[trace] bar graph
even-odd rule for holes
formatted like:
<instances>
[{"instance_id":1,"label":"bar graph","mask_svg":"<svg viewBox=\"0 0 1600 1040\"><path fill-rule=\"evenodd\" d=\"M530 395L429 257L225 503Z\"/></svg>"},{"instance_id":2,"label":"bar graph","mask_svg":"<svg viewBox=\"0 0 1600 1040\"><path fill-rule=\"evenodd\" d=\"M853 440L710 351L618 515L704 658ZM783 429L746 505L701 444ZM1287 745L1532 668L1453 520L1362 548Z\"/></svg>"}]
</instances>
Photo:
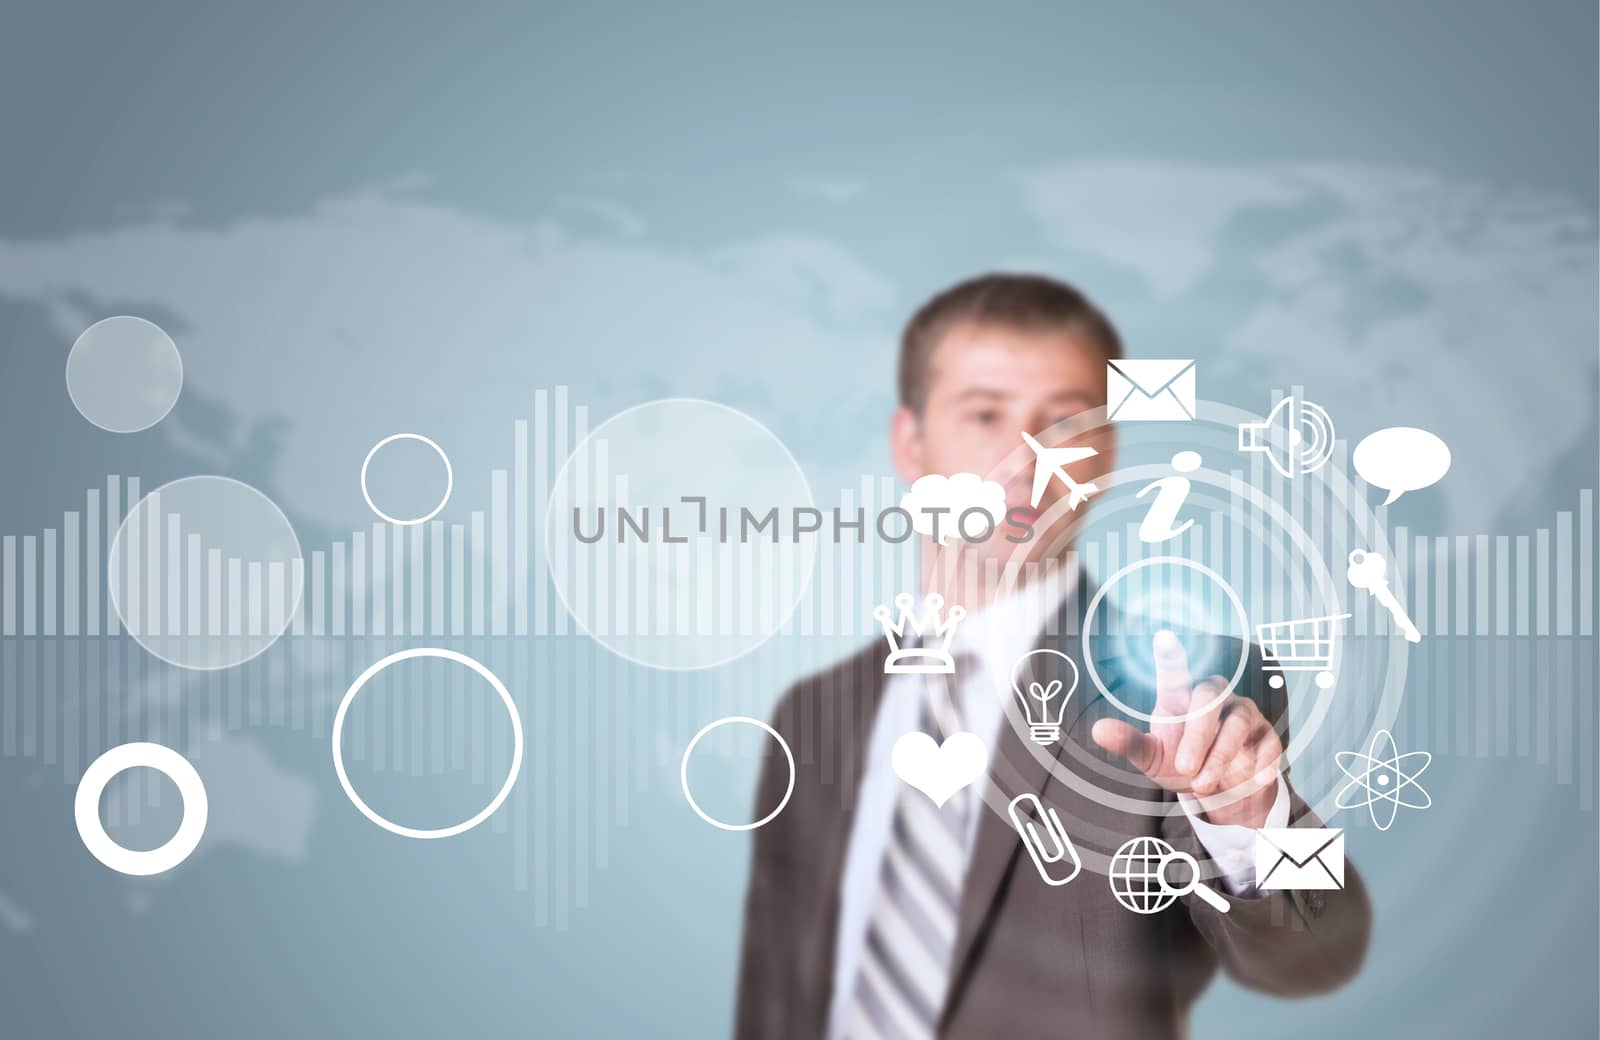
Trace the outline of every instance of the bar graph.
<instances>
[{"instance_id":1,"label":"bar graph","mask_svg":"<svg viewBox=\"0 0 1600 1040\"><path fill-rule=\"evenodd\" d=\"M82 509L65 510L57 527L0 535L0 637L117 637L129 629L160 638L250 636L290 624L289 636L404 636L539 637L567 635L571 621L553 591L543 538L550 488L524 480L530 441L528 420L515 420L515 469L492 471L489 508L470 512L467 521L403 527L379 521L279 566L221 556L151 498L142 512L163 520L136 530L140 515L122 511L141 499L139 477L112 475L103 488L86 489ZM1593 636L1596 538L1593 489L1585 489L1546 526L1521 534L1414 535L1403 526L1387 528L1383 507L1376 508L1378 532L1355 531L1321 498L1303 501L1258 463L1233 473L1235 481L1279 494L1334 567L1347 549L1386 531L1399 584L1409 590L1413 617L1426 636ZM741 635L782 607L807 576L785 571L760 595L749 583L771 570L770 541L748 541L728 574L706 567L716 532L695 537L668 561L684 580L655 584L680 589L679 603L636 600L630 594L647 583L616 564L571 578L579 597L605 594L614 606L597 614L598 634L650 630L681 636ZM871 606L915 562L909 544L889 545L848 531L841 541L820 540L813 587L790 626L797 635L871 635ZM1259 608L1278 608L1289 589L1263 585L1269 541L1243 542L1249 530L1231 517L1249 504L1238 496L1194 527L1214 544L1196 546L1201 558L1234 560L1230 581L1248 572L1249 600ZM885 476L868 476L816 507L850 517L897 504L896 482ZM125 543L139 543L138 566L126 575L121 618L105 593L112 538L126 519ZM627 475L597 474L587 500L632 519ZM1131 527L1083 550L1091 572L1120 559L1140 543ZM571 441L547 430L535 439L534 478L546 482L556 463L550 445ZM1352 599L1352 634L1367 635L1380 630L1384 619L1359 597ZM535 414L552 415L541 391Z\"/></svg>"},{"instance_id":2,"label":"bar graph","mask_svg":"<svg viewBox=\"0 0 1600 1040\"><path fill-rule=\"evenodd\" d=\"M508 836L508 882L533 896L541 923L562 928L586 904L592 872L605 868L616 837L651 798L674 797L680 743L708 720L730 714L764 715L789 682L880 636L872 608L915 586L915 546L875 538L870 518L899 502L903 488L887 474L868 474L816 497L823 515L869 518L863 537L819 538L810 566L783 565L762 537L728 550L714 528L660 553L650 574L640 556L601 553L579 574L564 553L548 553L545 534L564 461L590 433L589 410L559 386L534 391L527 417L508 417L503 461L489 472L487 501L459 503L461 518L407 526L371 521L282 561L232 557L147 497L140 475L110 475L40 530L0 532L0 756L38 761L71 785L93 754L123 740L154 736L181 748L190 734L272 725L325 740L330 722L325 699L372 661L401 646L451 645L486 663L512 690L529 735L526 775L490 830ZM1388 546L1393 580L1424 640L1411 653L1403 732L1437 754L1529 759L1591 812L1596 802L1595 491L1581 488L1534 530L1438 534L1391 526L1383 506L1358 519L1341 506L1333 482L1284 480L1255 454L1191 497L1192 527L1166 547L1145 546L1134 523L1108 525L1064 563L1102 577L1153 553L1208 561L1241 595L1253 621L1289 621L1317 587L1309 570L1281 563L1295 556L1290 536L1256 518L1250 495L1270 497L1321 550L1331 569L1353 661L1338 679L1344 689L1379 684L1394 629L1386 611L1343 582L1343 561L1351 548ZM489 789L504 775L471 756L495 718L476 709L451 733L477 733L458 748L427 735L429 713L412 706L370 748L384 768L422 774L465 762ZM596 639L725 640L737 645L770 628L777 635L752 653L704 673L646 669L608 652ZM260 659L212 674L179 674L134 644L129 628L158 647L282 637ZM611 511L640 509L636 476L597 444L580 500ZM162 708L118 694L147 684L197 689ZM1348 470L1349 446L1340 442L1330 465L1355 500L1378 501ZM1336 703L1330 717L1354 732L1372 708L1354 695ZM415 691L431 711L460 711L462 689ZM119 579L124 595L113 603L110 568L137 559ZM139 553L113 554L117 533ZM969 554L962 567L995 567Z\"/></svg>"}]
</instances>

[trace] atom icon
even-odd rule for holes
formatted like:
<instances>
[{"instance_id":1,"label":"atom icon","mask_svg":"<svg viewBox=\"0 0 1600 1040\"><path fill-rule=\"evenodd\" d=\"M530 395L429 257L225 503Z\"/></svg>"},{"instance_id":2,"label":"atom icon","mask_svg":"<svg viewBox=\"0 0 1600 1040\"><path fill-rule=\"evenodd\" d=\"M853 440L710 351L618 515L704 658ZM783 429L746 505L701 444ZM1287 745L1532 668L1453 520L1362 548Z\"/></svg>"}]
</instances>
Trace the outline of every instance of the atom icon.
<instances>
[{"instance_id":1,"label":"atom icon","mask_svg":"<svg viewBox=\"0 0 1600 1040\"><path fill-rule=\"evenodd\" d=\"M1431 763L1431 752L1421 751L1399 754L1389 730L1381 729L1374 735L1366 753L1343 751L1336 754L1337 765L1351 781L1337 794L1336 803L1339 809L1366 807L1373 822L1380 831L1388 830L1401 807L1423 809L1431 807L1431 798L1416 780ZM1407 767L1408 762L1415 766L1414 771Z\"/></svg>"}]
</instances>

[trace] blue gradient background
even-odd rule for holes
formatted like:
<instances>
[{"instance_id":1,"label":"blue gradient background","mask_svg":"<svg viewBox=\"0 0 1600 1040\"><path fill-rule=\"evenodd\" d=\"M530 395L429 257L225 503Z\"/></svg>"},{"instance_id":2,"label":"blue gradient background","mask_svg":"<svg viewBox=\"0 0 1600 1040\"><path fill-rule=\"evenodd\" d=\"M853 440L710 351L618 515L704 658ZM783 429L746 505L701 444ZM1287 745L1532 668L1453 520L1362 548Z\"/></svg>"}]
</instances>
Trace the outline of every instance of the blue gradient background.
<instances>
[{"instance_id":1,"label":"blue gradient background","mask_svg":"<svg viewBox=\"0 0 1600 1040\"><path fill-rule=\"evenodd\" d=\"M1272 387L1306 384L1350 436L1403 421L1436 430L1457 450L1447 483L1396 504L1393 515L1419 533L1527 533L1596 482L1597 13L1593 3L1351 3L835 7L275 5L11 4L0 18L0 407L0 531L38 531L111 473L141 473L148 488L191 471L225 472L269 491L293 518L307 549L368 518L350 473L379 436L417 426L450 443L458 481L448 520L481 503L533 387L564 384L599 417L668 393L709 396L749 411L778 432L822 489L885 469L893 338L909 309L950 280L996 266L1040 267L1082 284L1114 315L1136 355L1201 358L1204 397L1262 410ZM508 883L503 839L483 829L449 842L403 843L358 819L333 785L323 742L262 727L247 736L303 806L304 842L220 845L166 878L137 886L88 860L71 826L71 787L34 761L0 760L0 894L29 924L0 930L0 1032L17 1036L724 1036L729 1028L747 841L693 821L675 785L675 752L707 718L671 702L684 683L602 663L588 679L629 684L658 708L663 763L562 928ZM1361 978L1328 998L1280 1003L1219 982L1196 1010L1195 1036L1597 1035L1597 821L1573 788L1524 758L1437 758L1429 775L1437 806L1355 855L1377 901L1375 942ZM183 348L188 378L178 411L154 431L118 438L85 424L67 401L60 373L74 336L96 318L122 311L157 320ZM842 648L818 641L779 660L790 675L825 663ZM738 805L749 770L727 777ZM580 676L550 699L581 697Z\"/></svg>"}]
</instances>

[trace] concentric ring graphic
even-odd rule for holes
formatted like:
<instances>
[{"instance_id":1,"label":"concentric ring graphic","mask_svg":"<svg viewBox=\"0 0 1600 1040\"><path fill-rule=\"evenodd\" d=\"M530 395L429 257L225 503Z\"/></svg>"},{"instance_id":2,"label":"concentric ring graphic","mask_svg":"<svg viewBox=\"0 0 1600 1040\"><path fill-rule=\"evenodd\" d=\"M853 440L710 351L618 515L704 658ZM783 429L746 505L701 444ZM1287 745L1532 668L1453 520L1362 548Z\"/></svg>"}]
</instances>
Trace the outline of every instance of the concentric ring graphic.
<instances>
[{"instance_id":1,"label":"concentric ring graphic","mask_svg":"<svg viewBox=\"0 0 1600 1040\"><path fill-rule=\"evenodd\" d=\"M1343 584L1335 580L1322 549L1286 506L1240 473L1203 468L1186 474L1196 485L1190 501L1198 507L1206 487L1221 491L1214 503L1225 507L1235 498L1245 514L1235 517L1281 566L1292 558L1308 574L1307 601L1329 607L1318 614L1342 611ZM1170 465L1123 465L1101 480L1101 490L1086 509L1071 514L1064 499L1035 521L1035 530L1047 531L1065 515L1070 520L1064 530L1053 535L1062 540L1079 539L1089 525L1121 512L1143 512L1147 504L1111 491L1171 474ZM1122 795L1111 788L1112 773L1105 762L1085 755L1071 763L1086 770L1081 774L1051 755L1051 749L1028 745L1028 753L1045 765L1055 781L1100 804L1137 815L1164 814L1176 808ZM1378 551L1387 551L1388 535L1371 506L1340 468L1328 466L1294 480L1323 488L1330 498L1330 516L1321 516L1319 525L1331 522L1343 511ZM1381 688L1361 696L1362 713L1370 713L1372 734L1394 722L1403 699L1408 657L1403 637L1395 633L1380 674ZM1294 704L1295 721L1282 760L1285 769L1304 754L1331 715L1339 689L1311 686ZM1187 425L1212 431L1234 441L1238 424L1262 420L1258 414L1215 402L1201 401L1196 421ZM1086 865L1103 873L1109 866L1110 857L1093 847L1115 848L1126 835L1111 834L1084 821L1072 821ZM1052 434L1063 440L1108 427L1104 408L1089 410L1057 425ZM1023 543L1004 562L1003 595L1016 589L1033 543ZM1031 452L1021 444L986 478L1004 481L1032 464ZM1300 792L1320 818L1328 819L1338 810L1335 789ZM960 573L965 545L958 542L931 565L947 578ZM1026 722L1007 704L1007 723L1026 735ZM990 810L1004 816L1006 801L986 790ZM1281 489L1296 500L1307 493L1292 482ZM1105 774L1106 784L1095 781L1096 774ZM1225 803L1229 792L1216 796Z\"/></svg>"}]
</instances>

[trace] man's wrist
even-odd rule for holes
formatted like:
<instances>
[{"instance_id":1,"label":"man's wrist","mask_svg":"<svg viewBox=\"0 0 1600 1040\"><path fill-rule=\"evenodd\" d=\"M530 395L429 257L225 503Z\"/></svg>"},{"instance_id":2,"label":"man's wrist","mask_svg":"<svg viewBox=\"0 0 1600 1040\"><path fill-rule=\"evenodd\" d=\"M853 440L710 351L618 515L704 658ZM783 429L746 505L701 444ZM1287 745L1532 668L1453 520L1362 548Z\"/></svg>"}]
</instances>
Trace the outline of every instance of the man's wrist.
<instances>
[{"instance_id":1,"label":"man's wrist","mask_svg":"<svg viewBox=\"0 0 1600 1040\"><path fill-rule=\"evenodd\" d=\"M1224 886L1231 895L1242 898L1254 888L1253 854L1257 830L1288 826L1290 799L1286 782L1281 774L1275 783L1264 792L1270 800L1268 807L1257 815L1249 804L1254 797L1209 813L1192 794L1179 793L1177 799L1202 847L1219 868Z\"/></svg>"},{"instance_id":2,"label":"man's wrist","mask_svg":"<svg viewBox=\"0 0 1600 1040\"><path fill-rule=\"evenodd\" d=\"M1203 800L1201 817L1207 822L1219 826L1241 826L1253 829L1260 829L1267 826L1269 815L1278 795L1278 782L1271 786L1262 788L1247 798L1213 808L1205 807Z\"/></svg>"}]
</instances>

